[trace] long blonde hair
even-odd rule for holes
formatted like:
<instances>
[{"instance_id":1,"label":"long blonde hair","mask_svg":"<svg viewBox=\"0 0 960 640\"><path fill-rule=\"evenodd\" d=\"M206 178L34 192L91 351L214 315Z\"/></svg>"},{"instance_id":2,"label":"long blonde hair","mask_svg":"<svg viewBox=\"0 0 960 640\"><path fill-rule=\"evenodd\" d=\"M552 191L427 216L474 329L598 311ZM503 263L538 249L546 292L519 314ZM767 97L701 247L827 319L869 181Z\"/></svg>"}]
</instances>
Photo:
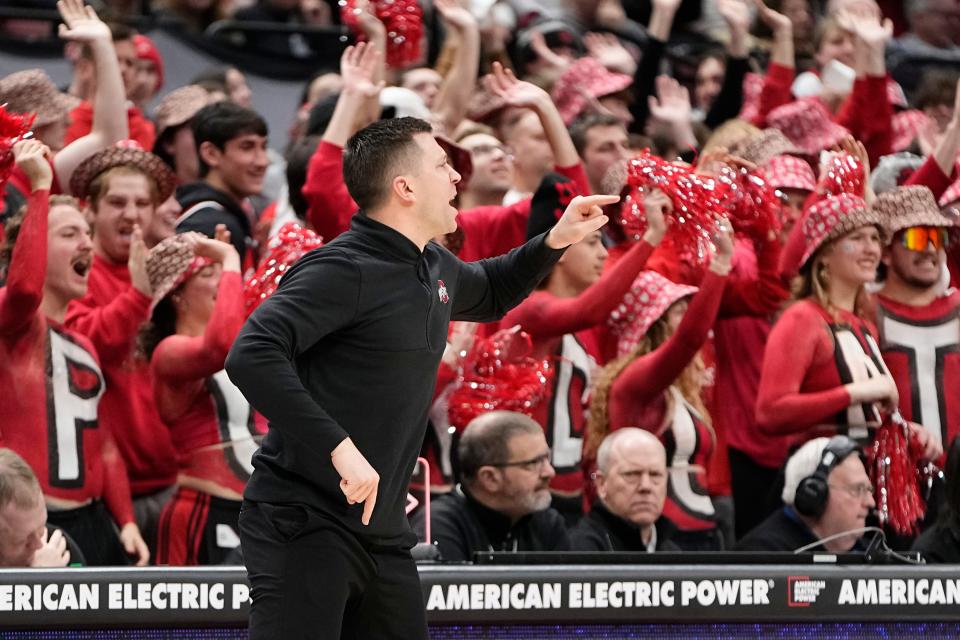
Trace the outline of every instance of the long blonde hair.
<instances>
[{"instance_id":1,"label":"long blonde hair","mask_svg":"<svg viewBox=\"0 0 960 640\"><path fill-rule=\"evenodd\" d=\"M598 374L591 398L583 455L584 459L593 459L604 437L610 432L609 417L609 396L615 379L636 359L653 351L669 339L665 312L650 328L635 348L604 366ZM684 398L700 415L706 424L710 427L710 418L703 401L701 392L705 367L701 357L697 354L674 382ZM672 415L673 399L668 393L666 420ZM664 427L666 423L658 426L658 433Z\"/></svg>"}]
</instances>

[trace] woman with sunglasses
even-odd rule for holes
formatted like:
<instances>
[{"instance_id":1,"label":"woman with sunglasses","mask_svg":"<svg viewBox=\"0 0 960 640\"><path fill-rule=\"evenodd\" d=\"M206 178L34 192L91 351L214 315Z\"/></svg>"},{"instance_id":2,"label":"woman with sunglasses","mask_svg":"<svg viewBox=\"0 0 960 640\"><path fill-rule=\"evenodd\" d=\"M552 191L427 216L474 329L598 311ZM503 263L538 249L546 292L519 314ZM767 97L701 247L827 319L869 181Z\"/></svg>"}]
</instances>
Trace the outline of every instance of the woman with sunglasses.
<instances>
[{"instance_id":1,"label":"woman with sunglasses","mask_svg":"<svg viewBox=\"0 0 960 640\"><path fill-rule=\"evenodd\" d=\"M885 229L881 215L856 196L843 194L826 198L809 207L801 223L806 242L794 302L775 324L766 345L757 402L757 420L760 430L802 441L818 436L842 433L862 442L870 442L870 429L879 425L883 410L895 409L899 401L897 387L881 356L876 329L870 319L870 302L864 285L874 281L882 253ZM911 427L926 449L930 439L918 425Z\"/></svg>"},{"instance_id":2,"label":"woman with sunglasses","mask_svg":"<svg viewBox=\"0 0 960 640\"><path fill-rule=\"evenodd\" d=\"M932 192L923 186L907 186L879 195L872 208L883 218L891 239L882 256L883 287L874 298L876 321L880 336L879 346L884 360L897 384L900 400L900 410L904 418L923 425L935 443L942 447L960 433L960 320L958 314L960 291L949 286L946 258L951 220L941 214Z\"/></svg>"}]
</instances>

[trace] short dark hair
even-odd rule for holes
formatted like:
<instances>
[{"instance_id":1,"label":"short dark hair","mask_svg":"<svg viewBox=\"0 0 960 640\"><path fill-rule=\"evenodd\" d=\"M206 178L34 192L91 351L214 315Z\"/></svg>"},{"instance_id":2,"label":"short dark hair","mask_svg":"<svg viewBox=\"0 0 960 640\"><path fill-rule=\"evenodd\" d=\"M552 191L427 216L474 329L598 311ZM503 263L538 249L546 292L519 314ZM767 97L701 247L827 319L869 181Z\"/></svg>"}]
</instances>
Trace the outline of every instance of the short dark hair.
<instances>
[{"instance_id":1,"label":"short dark hair","mask_svg":"<svg viewBox=\"0 0 960 640\"><path fill-rule=\"evenodd\" d=\"M219 149L223 150L229 141L244 135L254 134L266 137L268 133L267 123L257 112L227 101L221 101L204 107L195 114L192 120L191 126L198 152L200 176L205 177L209 171L209 167L199 154L199 148L205 142L210 142Z\"/></svg>"},{"instance_id":2,"label":"short dark hair","mask_svg":"<svg viewBox=\"0 0 960 640\"><path fill-rule=\"evenodd\" d=\"M302 193L302 189L306 182L309 164L318 146L321 139L319 135L305 137L293 144L286 154L286 175L288 187L288 200L296 215L302 219L306 219L308 208L308 203Z\"/></svg>"},{"instance_id":3,"label":"short dark hair","mask_svg":"<svg viewBox=\"0 0 960 640\"><path fill-rule=\"evenodd\" d=\"M464 430L459 441L457 451L459 467L463 480L467 483L475 479L479 470L482 466L507 462L509 454L509 443L514 436L542 432L540 425L527 415L509 411L493 411L474 418Z\"/></svg>"},{"instance_id":4,"label":"short dark hair","mask_svg":"<svg viewBox=\"0 0 960 640\"><path fill-rule=\"evenodd\" d=\"M19 210L7 218L4 224L5 237L0 247L0 272L5 272L9 267L16 242L28 209L25 203ZM82 211L80 201L72 196L61 194L57 194L48 197L48 213L56 206L66 205Z\"/></svg>"},{"instance_id":5,"label":"short dark hair","mask_svg":"<svg viewBox=\"0 0 960 640\"><path fill-rule=\"evenodd\" d=\"M409 160L411 153L419 153L414 140L415 134L432 133L431 125L423 120L410 117L402 117L375 122L354 134L347 142L343 156L343 177L349 193L362 211L372 210L382 205L386 199L393 178Z\"/></svg>"},{"instance_id":6,"label":"short dark hair","mask_svg":"<svg viewBox=\"0 0 960 640\"><path fill-rule=\"evenodd\" d=\"M590 129L597 127L620 126L625 128L622 121L618 118L610 114L598 114L594 113L585 116L579 119L572 124L569 129L569 133L578 154L582 157L587 141L587 135Z\"/></svg>"},{"instance_id":7,"label":"short dark hair","mask_svg":"<svg viewBox=\"0 0 960 640\"><path fill-rule=\"evenodd\" d=\"M914 106L919 109L944 105L953 106L955 97L958 75L956 71L936 70L929 70L924 74L914 95Z\"/></svg>"}]
</instances>

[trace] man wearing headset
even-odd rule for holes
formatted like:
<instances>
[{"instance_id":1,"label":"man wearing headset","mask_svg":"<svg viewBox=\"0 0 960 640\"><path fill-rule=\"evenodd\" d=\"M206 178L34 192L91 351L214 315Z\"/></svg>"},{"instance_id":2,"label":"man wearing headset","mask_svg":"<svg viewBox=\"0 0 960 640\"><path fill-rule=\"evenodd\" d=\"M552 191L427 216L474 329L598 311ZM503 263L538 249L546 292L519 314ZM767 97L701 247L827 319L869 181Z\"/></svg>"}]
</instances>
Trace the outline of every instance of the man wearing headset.
<instances>
[{"instance_id":1,"label":"man wearing headset","mask_svg":"<svg viewBox=\"0 0 960 640\"><path fill-rule=\"evenodd\" d=\"M784 487L782 495L784 507L774 513L740 540L736 548L743 551L793 551L805 547L808 552L842 553L866 549L862 536L866 518L874 506L873 489L864 464L862 451L855 442L846 436L839 435L832 438L821 437L808 441L791 456L786 465Z\"/></svg>"}]
</instances>

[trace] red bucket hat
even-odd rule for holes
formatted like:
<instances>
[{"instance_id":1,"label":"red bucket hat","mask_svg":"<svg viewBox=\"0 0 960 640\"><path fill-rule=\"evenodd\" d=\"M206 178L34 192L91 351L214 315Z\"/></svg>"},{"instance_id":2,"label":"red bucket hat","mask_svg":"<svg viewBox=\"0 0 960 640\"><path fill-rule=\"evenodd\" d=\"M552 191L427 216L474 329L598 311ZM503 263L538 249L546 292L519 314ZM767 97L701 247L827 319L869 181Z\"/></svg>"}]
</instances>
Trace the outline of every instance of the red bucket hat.
<instances>
[{"instance_id":1,"label":"red bucket hat","mask_svg":"<svg viewBox=\"0 0 960 640\"><path fill-rule=\"evenodd\" d=\"M785 155L779 155L772 157L764 168L767 181L774 189L788 188L809 191L814 191L816 187L816 179L812 169L807 162L795 156Z\"/></svg>"},{"instance_id":2,"label":"red bucket hat","mask_svg":"<svg viewBox=\"0 0 960 640\"><path fill-rule=\"evenodd\" d=\"M801 223L806 242L806 248L800 263L802 268L816 251L825 244L863 226L874 225L884 231L884 227L880 214L874 210L870 209L862 198L848 194L841 194L828 196L809 207Z\"/></svg>"},{"instance_id":3,"label":"red bucket hat","mask_svg":"<svg viewBox=\"0 0 960 640\"><path fill-rule=\"evenodd\" d=\"M768 116L767 122L769 127L778 129L803 153L813 155L838 143L849 133L847 129L833 122L828 111L820 101L814 98L795 101L774 109Z\"/></svg>"},{"instance_id":4,"label":"red bucket hat","mask_svg":"<svg viewBox=\"0 0 960 640\"><path fill-rule=\"evenodd\" d=\"M564 121L569 127L586 108L589 97L597 99L626 89L632 82L632 78L625 74L612 72L607 69L596 59L590 56L585 56L578 59L567 68L556 82L551 93L554 102Z\"/></svg>"},{"instance_id":5,"label":"red bucket hat","mask_svg":"<svg viewBox=\"0 0 960 640\"><path fill-rule=\"evenodd\" d=\"M654 323L676 302L697 292L698 288L693 286L677 284L658 273L647 269L639 274L619 305L611 313L607 322L617 339L617 357L627 354L637 346Z\"/></svg>"}]
</instances>

